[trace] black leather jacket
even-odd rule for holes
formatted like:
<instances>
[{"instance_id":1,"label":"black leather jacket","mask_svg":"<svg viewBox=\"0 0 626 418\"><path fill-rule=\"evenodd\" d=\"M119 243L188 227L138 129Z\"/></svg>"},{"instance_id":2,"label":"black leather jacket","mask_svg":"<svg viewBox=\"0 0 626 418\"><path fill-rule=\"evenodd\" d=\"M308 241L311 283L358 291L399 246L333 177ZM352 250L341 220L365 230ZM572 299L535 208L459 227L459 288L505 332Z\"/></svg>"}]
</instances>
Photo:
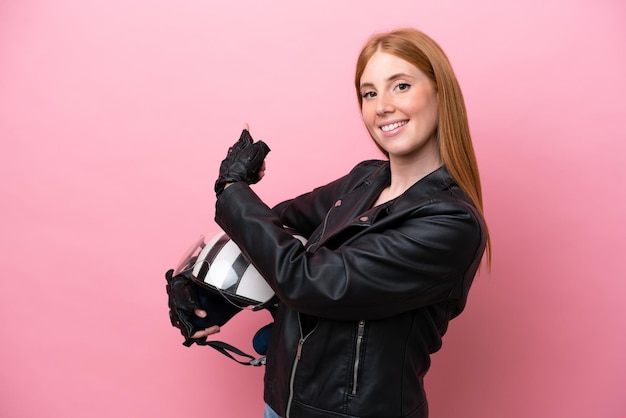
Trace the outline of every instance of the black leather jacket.
<instances>
[{"instance_id":1,"label":"black leather jacket","mask_svg":"<svg viewBox=\"0 0 626 418\"><path fill-rule=\"evenodd\" d=\"M265 400L279 415L290 418L355 417L427 417L428 410L422 379L430 366L430 354L438 350L449 321L463 311L469 289L483 254L486 240L483 219L443 166L422 179L393 201L371 208L379 194L390 182L389 162L383 161L365 161L357 166L345 177L269 209L244 182L233 184L222 193L216 204L216 221L239 246L268 281L280 300L269 347L265 377ZM282 228L289 225L309 239L306 247Z\"/></svg>"}]
</instances>

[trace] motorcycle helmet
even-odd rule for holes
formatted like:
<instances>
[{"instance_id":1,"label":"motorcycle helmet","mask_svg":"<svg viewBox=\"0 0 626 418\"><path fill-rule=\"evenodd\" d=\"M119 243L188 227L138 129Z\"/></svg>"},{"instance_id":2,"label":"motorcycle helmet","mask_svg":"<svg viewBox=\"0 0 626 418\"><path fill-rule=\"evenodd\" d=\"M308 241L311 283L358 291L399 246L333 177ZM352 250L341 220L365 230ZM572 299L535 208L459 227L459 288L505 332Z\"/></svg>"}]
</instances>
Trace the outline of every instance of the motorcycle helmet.
<instances>
[{"instance_id":1,"label":"motorcycle helmet","mask_svg":"<svg viewBox=\"0 0 626 418\"><path fill-rule=\"evenodd\" d=\"M275 300L275 294L260 274L238 247L222 230L208 238L203 234L187 251L170 276L182 275L188 277L202 289L210 292L199 292L200 301L208 316L202 319L192 316L196 328L202 328L217 324L221 326L242 310L247 308L257 310L270 307ZM254 350L263 357L257 358L229 344L219 341L208 341L204 338L195 340L187 339L183 345L189 346L194 343L211 347L240 364L258 366L265 364L265 352L269 343L272 322L256 332L252 341ZM290 230L286 229L305 245L306 239Z\"/></svg>"},{"instance_id":2,"label":"motorcycle helmet","mask_svg":"<svg viewBox=\"0 0 626 418\"><path fill-rule=\"evenodd\" d=\"M242 309L250 307L255 310L269 306L276 295L254 266L241 251L237 245L222 230L208 238L203 234L187 252L175 270L174 275L190 270L190 277L201 286L220 295L234 305ZM307 239L290 231L294 237L298 239L304 244Z\"/></svg>"}]
</instances>

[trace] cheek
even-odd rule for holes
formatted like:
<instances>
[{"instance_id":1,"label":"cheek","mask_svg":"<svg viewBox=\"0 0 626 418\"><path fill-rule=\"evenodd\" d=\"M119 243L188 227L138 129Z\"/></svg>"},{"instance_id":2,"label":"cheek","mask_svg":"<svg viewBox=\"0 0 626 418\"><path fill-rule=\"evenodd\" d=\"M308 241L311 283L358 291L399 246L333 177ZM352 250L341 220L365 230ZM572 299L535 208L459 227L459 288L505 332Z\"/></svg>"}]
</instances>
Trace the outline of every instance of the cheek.
<instances>
[{"instance_id":1,"label":"cheek","mask_svg":"<svg viewBox=\"0 0 626 418\"><path fill-rule=\"evenodd\" d=\"M427 125L436 125L438 118L438 113L437 100L431 97L426 97L422 96L413 101L413 106L412 113L419 116Z\"/></svg>"},{"instance_id":2,"label":"cheek","mask_svg":"<svg viewBox=\"0 0 626 418\"><path fill-rule=\"evenodd\" d=\"M369 128L372 123L373 125L374 119L374 114L371 109L371 106L365 105L364 104L361 108L361 113L362 119L369 130Z\"/></svg>"},{"instance_id":3,"label":"cheek","mask_svg":"<svg viewBox=\"0 0 626 418\"><path fill-rule=\"evenodd\" d=\"M438 95L435 91L431 96L429 105L430 109L431 116L433 121L433 123L437 124L439 119L438 114Z\"/></svg>"},{"instance_id":4,"label":"cheek","mask_svg":"<svg viewBox=\"0 0 626 418\"><path fill-rule=\"evenodd\" d=\"M377 138L377 129L375 126L375 118L376 114L366 107L361 107L361 113L362 119L366 128L369 133L371 138L373 139L375 143L378 143Z\"/></svg>"},{"instance_id":5,"label":"cheek","mask_svg":"<svg viewBox=\"0 0 626 418\"><path fill-rule=\"evenodd\" d=\"M434 101L431 105L429 111L429 120L432 125L432 129L436 129L438 125L439 116L438 113L438 106L436 101Z\"/></svg>"}]
</instances>

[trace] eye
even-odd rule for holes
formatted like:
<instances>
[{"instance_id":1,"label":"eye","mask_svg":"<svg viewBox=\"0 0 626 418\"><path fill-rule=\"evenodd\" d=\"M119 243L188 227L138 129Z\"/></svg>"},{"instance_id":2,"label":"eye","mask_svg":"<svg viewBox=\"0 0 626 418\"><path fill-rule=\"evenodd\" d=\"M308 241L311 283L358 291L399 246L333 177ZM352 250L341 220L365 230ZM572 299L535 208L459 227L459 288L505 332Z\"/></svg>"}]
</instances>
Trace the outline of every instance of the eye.
<instances>
[{"instance_id":1,"label":"eye","mask_svg":"<svg viewBox=\"0 0 626 418\"><path fill-rule=\"evenodd\" d=\"M376 92L372 91L367 91L363 93L362 94L362 98L366 99L370 99L371 98L376 97Z\"/></svg>"},{"instance_id":2,"label":"eye","mask_svg":"<svg viewBox=\"0 0 626 418\"><path fill-rule=\"evenodd\" d=\"M405 91L409 89L410 88L410 84L406 83L400 83L395 87L400 91Z\"/></svg>"}]
</instances>

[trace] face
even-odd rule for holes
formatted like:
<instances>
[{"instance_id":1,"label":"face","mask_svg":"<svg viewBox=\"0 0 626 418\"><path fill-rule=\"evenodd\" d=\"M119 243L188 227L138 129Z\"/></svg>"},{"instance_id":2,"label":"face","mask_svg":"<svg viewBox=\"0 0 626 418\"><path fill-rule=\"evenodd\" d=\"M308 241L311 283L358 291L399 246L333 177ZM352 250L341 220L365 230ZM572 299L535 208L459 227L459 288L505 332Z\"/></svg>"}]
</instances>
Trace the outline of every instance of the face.
<instances>
[{"instance_id":1,"label":"face","mask_svg":"<svg viewBox=\"0 0 626 418\"><path fill-rule=\"evenodd\" d=\"M434 165L433 169L441 164L436 138L436 130L438 117L437 106L437 93L428 77L415 66L407 61L389 53L378 51L372 57L367 64L361 77L360 87L362 98L362 116L365 124L372 137L389 155L390 160L399 159L430 164Z\"/></svg>"}]
</instances>

